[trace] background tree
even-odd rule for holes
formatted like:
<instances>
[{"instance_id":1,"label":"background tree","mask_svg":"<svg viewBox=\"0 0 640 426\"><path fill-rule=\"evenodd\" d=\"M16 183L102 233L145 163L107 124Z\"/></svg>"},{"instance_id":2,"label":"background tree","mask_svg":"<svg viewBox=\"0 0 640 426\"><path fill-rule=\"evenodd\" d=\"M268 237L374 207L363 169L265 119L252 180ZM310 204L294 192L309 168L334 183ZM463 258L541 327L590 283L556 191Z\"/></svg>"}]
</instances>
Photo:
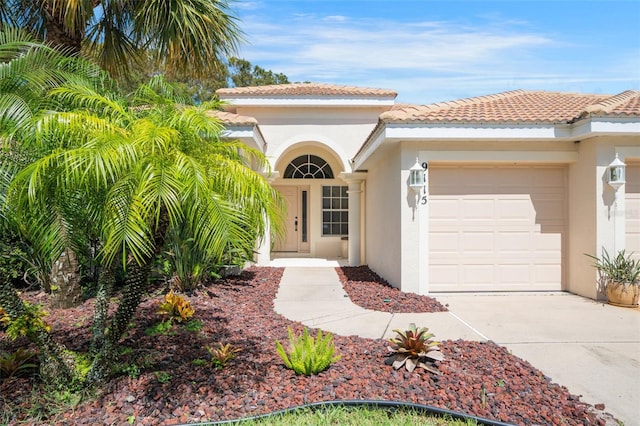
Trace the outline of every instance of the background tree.
<instances>
[{"instance_id":1,"label":"background tree","mask_svg":"<svg viewBox=\"0 0 640 426\"><path fill-rule=\"evenodd\" d=\"M204 76L180 75L173 75L168 78L180 94L193 100L196 104L209 101L214 99L216 90L220 88L235 87L258 86L289 83L288 77L284 74L264 69L259 66L255 66L246 60L232 57L216 71ZM120 86L124 92L132 92L141 84L148 81L154 76L162 74L162 64L157 61L154 55L146 55L143 66L133 70L125 79L119 79Z\"/></svg>"},{"instance_id":2,"label":"background tree","mask_svg":"<svg viewBox=\"0 0 640 426\"><path fill-rule=\"evenodd\" d=\"M132 65L141 60L145 52L152 54L162 66L166 74L207 75L220 69L221 64L226 57L233 55L242 36L237 19L232 13L227 0L26 0L0 0L0 21L3 27L13 26L27 29L36 36L75 53L82 53L92 58L103 68L115 76L128 74Z\"/></svg>"},{"instance_id":3,"label":"background tree","mask_svg":"<svg viewBox=\"0 0 640 426\"><path fill-rule=\"evenodd\" d=\"M287 76L281 73L276 73L270 70L266 70L256 65L252 66L250 62L243 59L233 57L229 59L230 77L235 87L262 86L266 85L285 84L289 83Z\"/></svg>"}]
</instances>

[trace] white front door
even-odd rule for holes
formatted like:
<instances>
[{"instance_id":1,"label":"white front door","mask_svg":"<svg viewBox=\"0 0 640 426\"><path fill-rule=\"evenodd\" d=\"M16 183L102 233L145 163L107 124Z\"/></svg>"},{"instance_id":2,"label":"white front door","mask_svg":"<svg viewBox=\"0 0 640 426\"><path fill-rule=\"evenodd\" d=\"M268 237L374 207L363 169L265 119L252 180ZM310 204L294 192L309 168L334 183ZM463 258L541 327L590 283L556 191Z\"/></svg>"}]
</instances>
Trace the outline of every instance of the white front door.
<instances>
[{"instance_id":1,"label":"white front door","mask_svg":"<svg viewBox=\"0 0 640 426\"><path fill-rule=\"evenodd\" d=\"M285 222L285 235L274 243L273 252L294 252L309 253L310 249L309 220L310 190L309 186L278 186L276 188L281 194L285 202L287 211Z\"/></svg>"},{"instance_id":2,"label":"white front door","mask_svg":"<svg viewBox=\"0 0 640 426\"><path fill-rule=\"evenodd\" d=\"M287 212L285 222L286 235L275 243L274 251L283 252L297 252L299 249L298 244L299 240L299 230L300 228L298 206L299 208L298 189L296 186L281 186L276 188L282 195L285 201Z\"/></svg>"}]
</instances>

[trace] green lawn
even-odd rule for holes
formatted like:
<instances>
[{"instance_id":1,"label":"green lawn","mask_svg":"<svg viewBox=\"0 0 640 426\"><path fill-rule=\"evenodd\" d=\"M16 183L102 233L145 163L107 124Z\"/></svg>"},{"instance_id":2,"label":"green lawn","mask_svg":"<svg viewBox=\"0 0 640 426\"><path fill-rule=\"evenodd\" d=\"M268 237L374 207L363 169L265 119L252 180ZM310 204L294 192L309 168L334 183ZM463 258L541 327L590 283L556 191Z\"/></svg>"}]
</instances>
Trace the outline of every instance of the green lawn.
<instances>
[{"instance_id":1,"label":"green lawn","mask_svg":"<svg viewBox=\"0 0 640 426\"><path fill-rule=\"evenodd\" d=\"M370 407L343 407L338 406L324 409L301 409L293 412L252 420L243 421L238 423L243 426L262 425L323 426L321 425L386 426L420 425L429 426L477 426L475 421L468 421L456 420L446 417L425 414L419 411L408 409L378 409Z\"/></svg>"}]
</instances>

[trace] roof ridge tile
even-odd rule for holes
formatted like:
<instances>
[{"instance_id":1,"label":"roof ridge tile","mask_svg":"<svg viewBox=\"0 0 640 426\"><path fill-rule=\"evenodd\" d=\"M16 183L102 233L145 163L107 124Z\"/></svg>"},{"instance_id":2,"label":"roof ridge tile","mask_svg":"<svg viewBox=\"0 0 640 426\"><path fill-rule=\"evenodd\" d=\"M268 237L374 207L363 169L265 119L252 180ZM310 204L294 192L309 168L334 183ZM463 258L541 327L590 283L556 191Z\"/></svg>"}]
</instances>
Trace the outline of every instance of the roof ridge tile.
<instances>
[{"instance_id":1,"label":"roof ridge tile","mask_svg":"<svg viewBox=\"0 0 640 426\"><path fill-rule=\"evenodd\" d=\"M397 98L397 92L389 89L372 88L324 83L288 83L286 84L226 88L222 88L215 91L218 96L312 96L322 96L326 97L345 96L375 97L380 96Z\"/></svg>"},{"instance_id":2,"label":"roof ridge tile","mask_svg":"<svg viewBox=\"0 0 640 426\"><path fill-rule=\"evenodd\" d=\"M631 99L635 97L640 96L640 92L632 90L627 90L620 93L605 99L595 104L586 107L582 115L586 115L599 112L604 113L609 113L618 106L623 104L627 102Z\"/></svg>"}]
</instances>

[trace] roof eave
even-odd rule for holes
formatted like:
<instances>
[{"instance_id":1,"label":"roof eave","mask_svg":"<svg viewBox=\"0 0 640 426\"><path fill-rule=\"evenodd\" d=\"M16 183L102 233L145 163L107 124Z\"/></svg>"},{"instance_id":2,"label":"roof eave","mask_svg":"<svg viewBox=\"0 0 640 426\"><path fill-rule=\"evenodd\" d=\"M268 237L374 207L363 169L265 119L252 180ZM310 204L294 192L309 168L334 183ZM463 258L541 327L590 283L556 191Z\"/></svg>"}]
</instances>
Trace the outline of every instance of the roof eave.
<instances>
[{"instance_id":1,"label":"roof eave","mask_svg":"<svg viewBox=\"0 0 640 426\"><path fill-rule=\"evenodd\" d=\"M390 107L394 105L394 98L389 96L379 97L301 97L234 97L224 98L225 102L232 108L241 107L352 107Z\"/></svg>"},{"instance_id":2,"label":"roof eave","mask_svg":"<svg viewBox=\"0 0 640 426\"><path fill-rule=\"evenodd\" d=\"M379 121L376 127L353 158L353 169L357 170L363 167L367 161L382 144L392 144L400 141L457 140L517 140L540 141L564 141L577 140L600 135L633 135L640 136L640 116L612 116L608 115L582 119L574 123L532 122L496 122L492 123L482 122L425 122L407 121L401 122L395 121L391 122Z\"/></svg>"},{"instance_id":3,"label":"roof eave","mask_svg":"<svg viewBox=\"0 0 640 426\"><path fill-rule=\"evenodd\" d=\"M259 126L251 124L244 124L242 125L225 125L225 129L222 133L223 138L235 140L239 140L245 143L249 142L253 144L255 148L259 149L263 153L265 153L267 148L267 144L261 131Z\"/></svg>"}]
</instances>

